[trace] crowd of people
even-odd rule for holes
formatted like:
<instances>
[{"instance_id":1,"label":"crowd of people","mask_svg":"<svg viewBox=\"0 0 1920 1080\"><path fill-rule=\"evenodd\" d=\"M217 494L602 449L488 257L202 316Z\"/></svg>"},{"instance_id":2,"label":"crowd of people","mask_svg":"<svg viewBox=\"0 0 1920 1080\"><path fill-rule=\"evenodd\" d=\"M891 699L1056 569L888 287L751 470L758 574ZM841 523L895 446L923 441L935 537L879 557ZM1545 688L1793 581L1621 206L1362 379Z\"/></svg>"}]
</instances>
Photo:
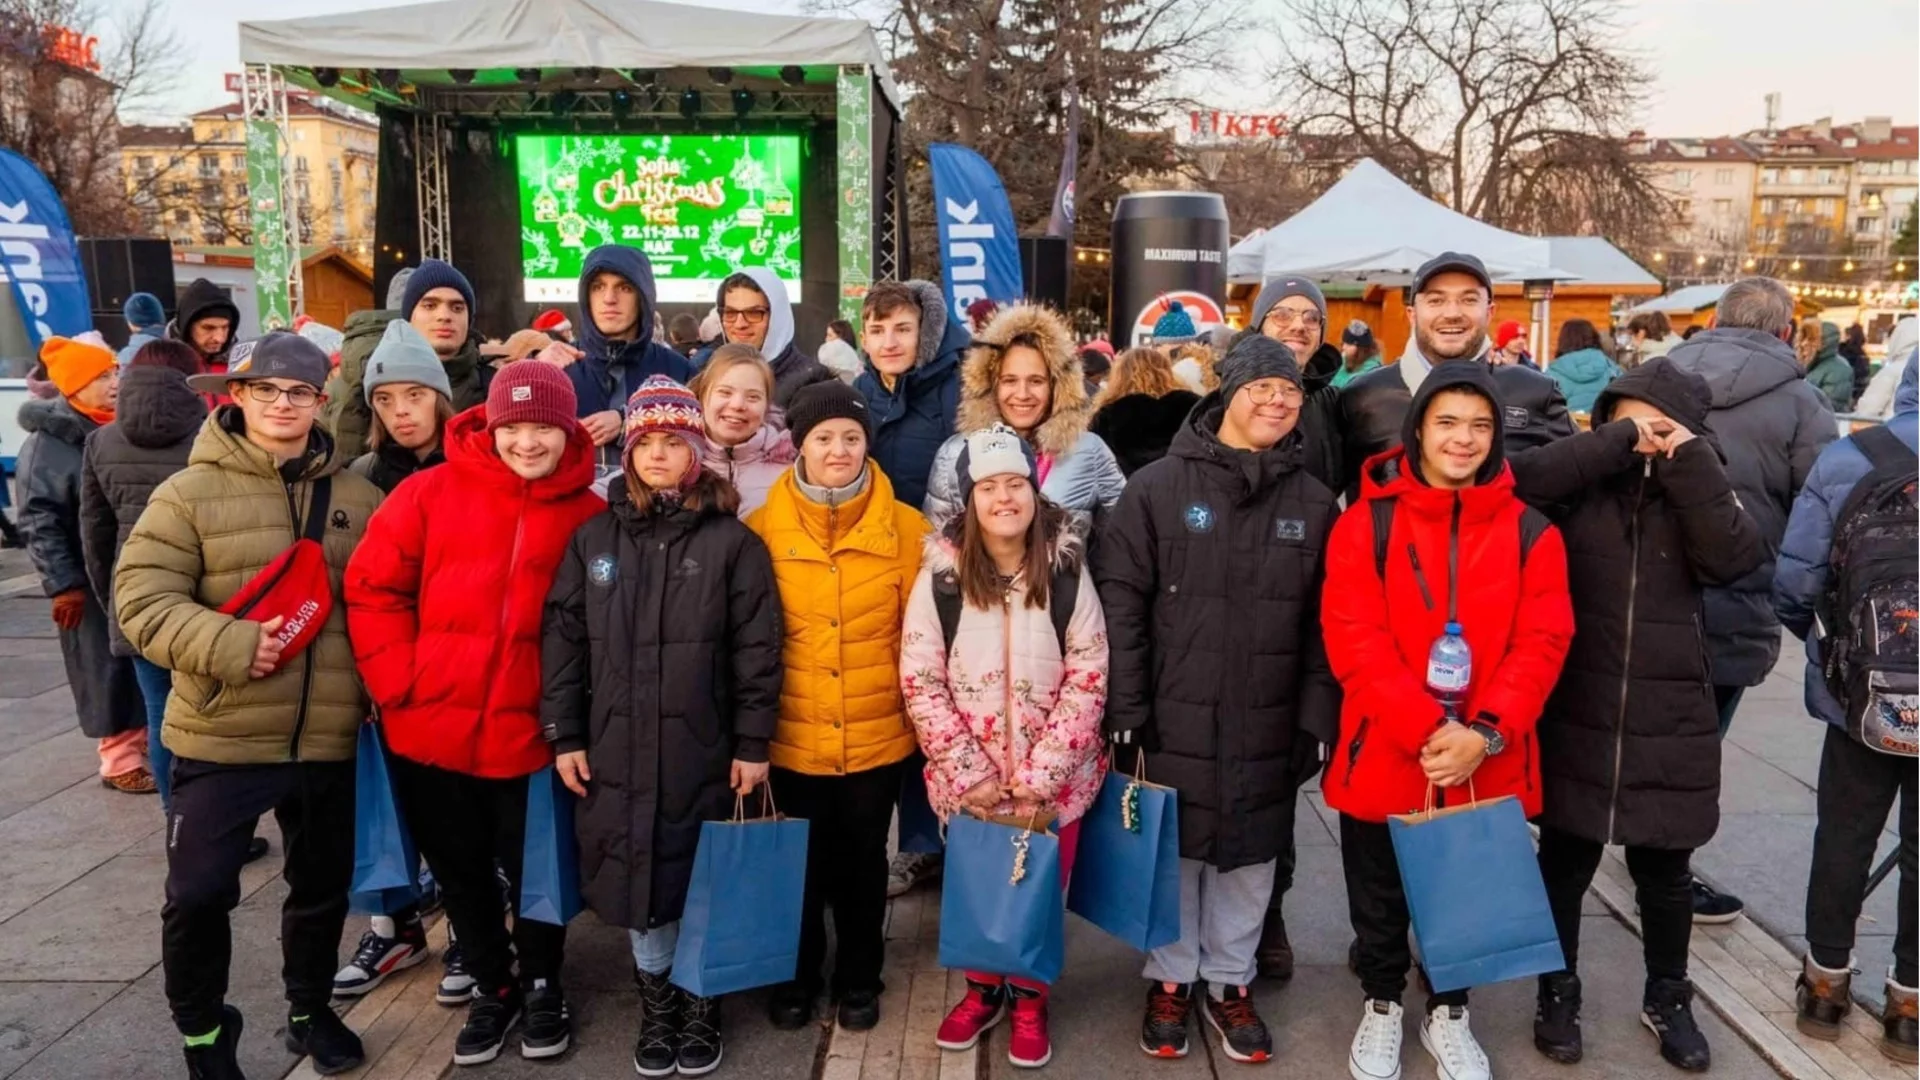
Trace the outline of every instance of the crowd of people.
<instances>
[{"instance_id":1,"label":"crowd of people","mask_svg":"<svg viewBox=\"0 0 1920 1080\"><path fill-rule=\"evenodd\" d=\"M1581 1060L1580 903L1608 844L1624 846L1644 925L1642 1015L1663 1059L1688 1072L1710 1065L1687 974L1691 925L1739 913L1689 869L1717 828L1722 739L1740 700L1778 661L1780 625L1809 642L1808 705L1827 733L1799 1012L1803 1031L1832 1039L1850 1005L1851 949L1879 827L1900 799L1901 911L1882 1050L1915 1058L1915 769L1860 732L1913 670L1911 621L1903 659L1833 635L1858 587L1911 589L1916 364L1900 355L1891 422L1838 442L1824 328L1808 363L1786 288L1760 277L1730 286L1711 329L1679 344L1652 326L1634 364L1618 364L1591 325L1570 321L1546 370L1507 350L1523 335L1495 325L1492 280L1476 257L1446 252L1419 269L1407 294L1411 339L1391 365L1364 322L1335 331L1313 281L1276 278L1259 291L1248 329L1222 338L1168 322L1145 347L1080 346L1059 314L1034 304L950 313L936 283L880 281L814 358L797 347L792 306L777 277L747 268L720 285L711 328L658 318L652 268L639 250L609 244L585 257L576 323L556 310L502 344L480 338L473 289L459 269L429 258L396 282L386 308L349 319L338 362L294 332L234 344L237 311L191 291L173 330L143 305L122 358L92 340L51 339L40 354L54 394L27 407L20 522L52 603L80 719L115 790L161 793L168 824L163 949L167 996L192 1078L239 1078L229 922L259 816L273 812L284 836L286 1045L325 1075L359 1066L365 1049L329 1005L428 958L421 908L442 903L452 930L437 1000L466 1010L453 1062L560 1057L572 1046L564 926L516 916L530 796L548 766L575 798L581 894L600 921L627 929L640 1001L633 1065L641 1076L706 1075L724 1060L722 1008L671 981L701 828L760 790L810 829L796 973L767 999L773 1026L879 1024L887 899L942 873L941 825L959 814L1047 821L1070 873L1084 819L1111 768L1178 791L1180 937L1146 955L1140 1049L1183 1058L1196 1022L1237 1063L1276 1056L1249 986L1294 972L1283 902L1294 884L1296 795L1315 777L1337 815L1360 1001L1348 1066L1356 1080L1401 1076L1411 908L1387 822L1396 815L1511 796L1540 827L1538 862L1566 966L1538 978L1535 1046L1559 1063ZM396 800L433 883L372 926L337 970L354 861L355 749L370 719L383 737ZM1050 1061L1050 986L1006 972L969 971L937 1045L965 1050L1003 1021L1015 1067ZM1491 1077L1462 989L1423 1002L1419 1040L1447 1080ZM1855 572L1861 492L1907 501L1905 577ZM1442 643L1466 663L1444 684L1430 660Z\"/></svg>"}]
</instances>

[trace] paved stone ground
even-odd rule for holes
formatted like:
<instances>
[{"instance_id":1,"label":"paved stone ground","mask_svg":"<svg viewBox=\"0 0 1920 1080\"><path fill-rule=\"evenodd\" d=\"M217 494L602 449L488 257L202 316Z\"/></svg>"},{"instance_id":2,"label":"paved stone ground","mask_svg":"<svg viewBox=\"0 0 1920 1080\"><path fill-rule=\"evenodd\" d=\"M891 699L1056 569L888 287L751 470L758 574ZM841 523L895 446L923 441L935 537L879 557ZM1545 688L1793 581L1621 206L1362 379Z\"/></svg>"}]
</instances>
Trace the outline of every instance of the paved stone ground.
<instances>
[{"instance_id":1,"label":"paved stone ground","mask_svg":"<svg viewBox=\"0 0 1920 1080\"><path fill-rule=\"evenodd\" d=\"M91 745L74 730L70 694L45 608L18 552L0 553L0 1078L177 1077L182 1070L160 987L158 918L164 869L158 800L114 794L98 785ZM1783 945L1751 923L1695 936L1696 979L1721 999L1700 1012L1722 1077L1897 1077L1872 1051L1870 1020L1862 1015L1841 1047L1803 1047L1791 1037L1789 977L1810 842L1819 729L1799 714L1797 651L1779 676L1749 696L1729 751L1725 826L1700 863L1713 880L1748 897L1758 923L1786 938ZM728 1001L729 1055L720 1074L778 1080L983 1080L1011 1075L1000 1034L968 1054L944 1054L932 1046L932 1031L960 985L937 965L938 894L922 891L891 908L885 1016L878 1030L857 1036L825 1026L781 1034L766 1026L758 994ZM1636 1017L1641 976L1630 902L1617 861L1609 860L1586 919L1588 1061L1575 1071L1551 1065L1530 1048L1531 985L1505 984L1475 994L1475 1024L1503 1080L1570 1076L1635 1077L1668 1075ZM1338 1078L1359 1005L1357 984L1343 966L1350 931L1330 820L1312 792L1302 798L1300 876L1288 914L1301 965L1292 984L1258 986L1257 997L1276 1034L1281 1061L1270 1075ZM1069 966L1056 993L1054 1074L1183 1077L1242 1073L1202 1040L1183 1063L1150 1061L1134 1048L1143 993L1138 956L1076 920L1069 920ZM623 938L586 917L574 924L567 977L578 1023L577 1049L561 1062L536 1065L509 1056L474 1075L504 1077L627 1076L638 1007ZM245 871L242 904L236 914L232 999L248 1016L242 1063L253 1078L314 1075L278 1045L284 1018L277 977L278 839L273 856ZM451 1041L461 1014L430 1001L438 964L431 960L350 1007L347 1020L365 1034L372 1061L354 1076L416 1080L447 1075ZM1876 898L1863 925L1863 964L1891 941L1892 888ZM1405 1059L1409 1077L1433 1075L1410 1019Z\"/></svg>"}]
</instances>

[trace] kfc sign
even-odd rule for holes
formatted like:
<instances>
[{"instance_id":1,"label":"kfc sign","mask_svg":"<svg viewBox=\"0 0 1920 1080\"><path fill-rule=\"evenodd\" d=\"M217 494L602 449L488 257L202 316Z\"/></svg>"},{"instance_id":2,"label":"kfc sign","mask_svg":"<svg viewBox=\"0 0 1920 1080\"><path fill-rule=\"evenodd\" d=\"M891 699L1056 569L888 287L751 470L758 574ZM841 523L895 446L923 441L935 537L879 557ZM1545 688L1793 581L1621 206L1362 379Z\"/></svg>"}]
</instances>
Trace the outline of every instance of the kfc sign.
<instances>
[{"instance_id":1,"label":"kfc sign","mask_svg":"<svg viewBox=\"0 0 1920 1080\"><path fill-rule=\"evenodd\" d=\"M45 38L47 57L66 66L80 70L98 73L102 68L96 54L99 38L69 28L49 25L45 29Z\"/></svg>"},{"instance_id":2,"label":"kfc sign","mask_svg":"<svg viewBox=\"0 0 1920 1080\"><path fill-rule=\"evenodd\" d=\"M1287 134L1285 114L1252 114L1217 111L1194 111L1190 113L1190 131L1191 135L1236 138L1281 138Z\"/></svg>"}]
</instances>

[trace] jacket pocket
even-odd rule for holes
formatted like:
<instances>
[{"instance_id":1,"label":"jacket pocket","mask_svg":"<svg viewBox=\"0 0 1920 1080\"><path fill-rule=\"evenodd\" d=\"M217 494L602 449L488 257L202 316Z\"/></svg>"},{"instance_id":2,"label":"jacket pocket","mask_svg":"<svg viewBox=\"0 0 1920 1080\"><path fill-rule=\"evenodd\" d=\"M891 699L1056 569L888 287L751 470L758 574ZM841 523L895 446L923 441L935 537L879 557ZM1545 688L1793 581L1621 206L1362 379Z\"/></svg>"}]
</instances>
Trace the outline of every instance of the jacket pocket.
<instances>
[{"instance_id":1,"label":"jacket pocket","mask_svg":"<svg viewBox=\"0 0 1920 1080\"><path fill-rule=\"evenodd\" d=\"M1531 793L1534 789L1534 751L1533 734L1530 732L1523 736L1522 744L1523 750L1523 778L1526 790Z\"/></svg>"},{"instance_id":2,"label":"jacket pocket","mask_svg":"<svg viewBox=\"0 0 1920 1080\"><path fill-rule=\"evenodd\" d=\"M1348 766L1342 779L1343 786L1350 787L1353 775L1357 767L1358 756L1363 748L1365 739L1372 719L1363 715L1353 738L1348 744Z\"/></svg>"}]
</instances>

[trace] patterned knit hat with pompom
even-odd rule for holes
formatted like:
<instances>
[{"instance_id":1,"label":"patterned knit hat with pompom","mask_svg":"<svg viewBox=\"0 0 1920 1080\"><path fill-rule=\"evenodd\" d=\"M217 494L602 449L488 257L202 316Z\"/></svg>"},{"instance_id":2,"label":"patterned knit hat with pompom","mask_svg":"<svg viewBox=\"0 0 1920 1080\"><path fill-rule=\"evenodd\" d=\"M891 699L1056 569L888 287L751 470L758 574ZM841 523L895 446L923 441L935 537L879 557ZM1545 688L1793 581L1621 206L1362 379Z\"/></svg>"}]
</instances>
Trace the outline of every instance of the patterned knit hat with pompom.
<instances>
[{"instance_id":1,"label":"patterned knit hat with pompom","mask_svg":"<svg viewBox=\"0 0 1920 1080\"><path fill-rule=\"evenodd\" d=\"M693 463L682 483L683 488L690 486L699 475L700 463L707 450L707 442L702 413L697 397L685 386L663 375L654 375L645 380L628 400L623 440L623 456L629 456L642 437L651 432L664 432L683 440L692 451Z\"/></svg>"}]
</instances>

